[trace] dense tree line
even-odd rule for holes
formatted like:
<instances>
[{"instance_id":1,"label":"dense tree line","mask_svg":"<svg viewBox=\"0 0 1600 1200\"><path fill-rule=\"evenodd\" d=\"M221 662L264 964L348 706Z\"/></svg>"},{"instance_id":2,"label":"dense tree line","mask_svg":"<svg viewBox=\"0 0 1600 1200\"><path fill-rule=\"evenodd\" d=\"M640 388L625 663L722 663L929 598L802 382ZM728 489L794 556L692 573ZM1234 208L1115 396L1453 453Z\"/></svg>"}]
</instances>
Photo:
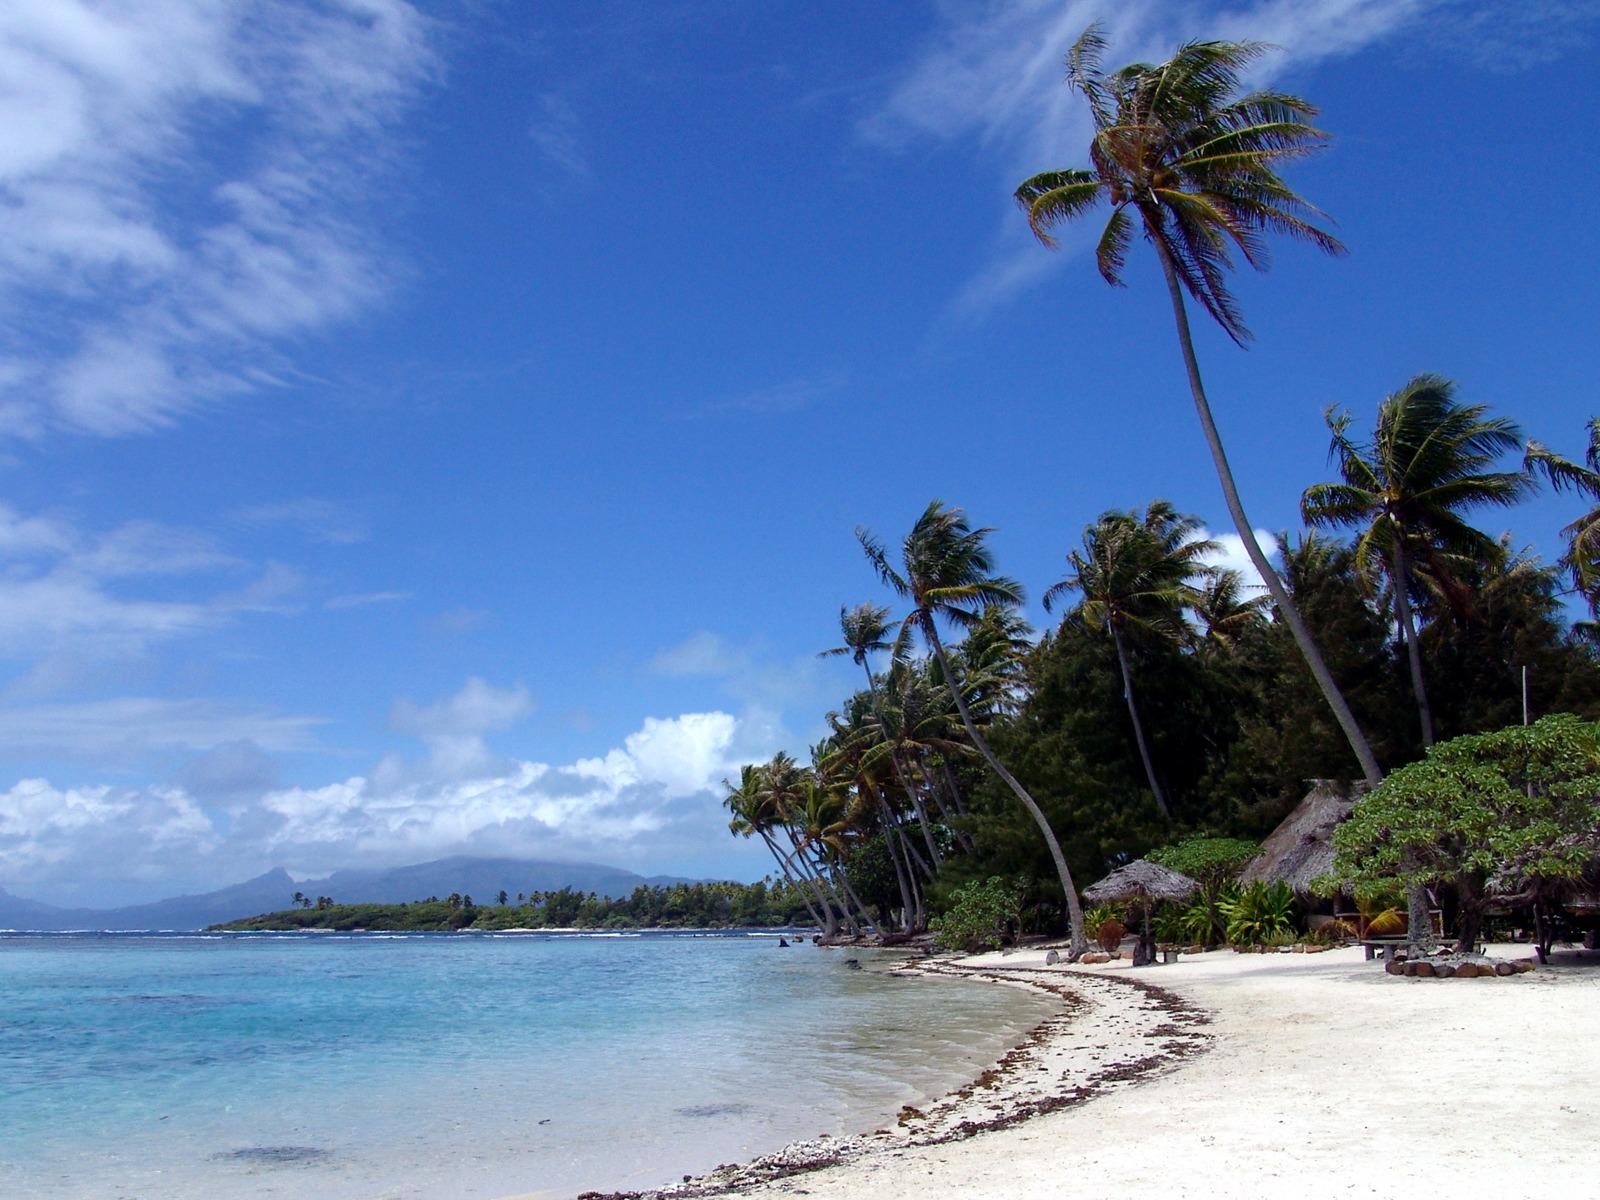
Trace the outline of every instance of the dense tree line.
<instances>
[{"instance_id":1,"label":"dense tree line","mask_svg":"<svg viewBox=\"0 0 1600 1200\"><path fill-rule=\"evenodd\" d=\"M1075 880L1195 833L1257 839L1287 813L1313 777L1362 778L1374 786L1438 742L1552 712L1600 714L1600 674L1592 621L1568 622L1566 594L1600 611L1600 506L1574 519L1554 567L1479 526L1479 514L1514 507L1541 483L1600 502L1600 418L1591 423L1584 462L1563 458L1432 373L1417 375L1379 403L1368 435L1350 412L1326 413L1336 478L1305 488L1302 532L1283 536L1276 565L1258 541L1235 483L1197 360L1186 307L1192 300L1241 346L1250 336L1227 280L1236 256L1263 269L1268 233L1342 253L1318 212L1284 183L1280 166L1327 144L1306 101L1276 92L1244 92L1240 82L1262 45L1190 42L1166 63L1103 70L1104 40L1092 26L1068 55L1068 82L1088 104L1094 130L1086 167L1042 172L1015 193L1038 238L1104 204L1111 210L1096 251L1100 274L1116 285L1139 233L1161 265L1191 394L1225 503L1265 594L1255 596L1240 573L1215 568L1198 520L1155 498L1143 510L1107 512L1089 526L1045 602L1065 605L1061 623L1036 641L1020 616L1022 585L996 573L986 535L959 511L934 500L897 550L858 530L870 567L903 607L899 613L871 602L841 610L841 647L865 672L865 686L828 715L831 731L802 764L787 754L745 768L726 796L735 834L761 838L825 931L920 930L955 888L1002 876L1017 881L1017 920L1069 931L1075 953L1087 945ZM1424 872L1403 872L1414 929L1422 926Z\"/></svg>"},{"instance_id":2,"label":"dense tree line","mask_svg":"<svg viewBox=\"0 0 1600 1200\"><path fill-rule=\"evenodd\" d=\"M807 924L806 906L797 890L783 882L760 881L752 884L717 882L638 887L626 898L610 898L569 888L512 897L501 891L493 904L475 905L471 896L454 895L401 904L336 904L330 899L313 907L297 907L215 927L229 931L310 929L390 931L414 931L540 929L647 929L787 928Z\"/></svg>"}]
</instances>

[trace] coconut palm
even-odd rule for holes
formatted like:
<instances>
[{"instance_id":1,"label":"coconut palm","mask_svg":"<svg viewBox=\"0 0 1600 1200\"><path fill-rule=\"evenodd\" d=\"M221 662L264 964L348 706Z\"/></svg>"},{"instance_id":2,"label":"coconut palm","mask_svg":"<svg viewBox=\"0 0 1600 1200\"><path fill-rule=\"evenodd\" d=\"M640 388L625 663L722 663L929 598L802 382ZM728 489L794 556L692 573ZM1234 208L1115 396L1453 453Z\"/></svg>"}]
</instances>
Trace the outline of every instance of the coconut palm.
<instances>
[{"instance_id":1,"label":"coconut palm","mask_svg":"<svg viewBox=\"0 0 1600 1200\"><path fill-rule=\"evenodd\" d=\"M871 653L892 649L891 643L885 639L889 631L890 608L866 602L851 609L840 607L840 624L845 645L821 651L819 657L850 655L866 674L870 699L880 727L884 726L881 698L868 658ZM925 843L934 866L940 865L941 856L932 832L925 806L910 780L894 743L888 740L887 745L896 778L912 802L920 823Z\"/></svg>"},{"instance_id":2,"label":"coconut palm","mask_svg":"<svg viewBox=\"0 0 1600 1200\"><path fill-rule=\"evenodd\" d=\"M1600 620L1600 503L1586 513L1563 529L1562 534L1567 540L1567 548L1560 560L1560 566L1568 572L1576 589L1588 603L1592 615ZM1600 417L1588 422L1589 441L1585 458L1587 466L1581 466L1553 453L1540 443L1533 441L1528 442L1524 466L1527 471L1538 469L1544 473L1556 491L1571 489L1593 501L1600 502Z\"/></svg>"},{"instance_id":3,"label":"coconut palm","mask_svg":"<svg viewBox=\"0 0 1600 1200\"><path fill-rule=\"evenodd\" d=\"M799 888L796 873L770 832L777 816L763 800L764 785L763 768L756 764L746 764L742 768L737 786L724 779L723 785L727 793L722 804L731 814L729 825L730 832L744 838L759 835L773 856L788 884L796 890L813 921L818 927L826 930L827 926L806 888ZM537 891L530 894L530 902L537 906L542 897Z\"/></svg>"},{"instance_id":4,"label":"coconut palm","mask_svg":"<svg viewBox=\"0 0 1600 1200\"><path fill-rule=\"evenodd\" d=\"M1243 576L1240 571L1226 568L1214 568L1206 573L1191 604L1191 611L1201 627L1203 644L1226 649L1235 646L1245 631L1264 620L1263 610L1267 600L1265 596L1245 597L1243 590Z\"/></svg>"},{"instance_id":5,"label":"coconut palm","mask_svg":"<svg viewBox=\"0 0 1600 1200\"><path fill-rule=\"evenodd\" d=\"M1193 580L1205 573L1201 558L1217 549L1216 543L1196 537L1202 525L1196 518L1182 516L1166 501L1154 501L1144 513L1111 511L1083 531L1084 552L1070 551L1067 557L1074 572L1044 593L1044 605L1049 611L1057 599L1074 591L1083 595L1076 611L1089 628L1109 631L1122 677L1124 696L1147 781L1162 816L1171 818L1170 806L1156 771L1136 699L1126 636L1133 632L1159 642L1182 643L1189 633L1182 613L1196 601Z\"/></svg>"},{"instance_id":6,"label":"coconut palm","mask_svg":"<svg viewBox=\"0 0 1600 1200\"><path fill-rule=\"evenodd\" d=\"M1434 724L1425 681L1413 600L1423 589L1423 578L1445 598L1467 603L1452 579L1451 558L1483 559L1499 552L1495 540L1463 521L1462 510L1483 506L1512 506L1527 495L1533 482L1527 473L1490 470L1497 459L1520 446L1518 427L1506 418L1489 418L1486 406L1459 403L1452 383L1436 375L1418 375L1380 404L1374 434L1369 442L1358 442L1349 435L1350 413L1326 413L1332 439L1330 454L1343 481L1308 487L1302 499L1302 515L1308 524L1361 530L1356 543L1357 564L1365 573L1386 575L1406 653L1425 747L1434 744Z\"/></svg>"},{"instance_id":7,"label":"coconut palm","mask_svg":"<svg viewBox=\"0 0 1600 1200\"><path fill-rule=\"evenodd\" d=\"M1266 233L1280 233L1331 253L1342 253L1341 243L1314 223L1321 215L1283 182L1275 167L1323 147L1328 136L1308 124L1316 109L1297 97L1265 90L1241 94L1241 75L1267 48L1260 43L1190 42L1160 65L1134 64L1108 74L1100 66L1106 44L1096 24L1085 31L1069 53L1067 81L1088 100L1095 131L1089 150L1091 168L1048 171L1024 181L1015 192L1035 235L1048 247L1056 244L1050 231L1107 201L1113 210L1096 249L1100 273L1111 285L1122 286L1122 270L1137 229L1155 249L1166 281L1192 396L1227 506L1248 555L1289 628L1370 783L1382 779L1378 763L1290 595L1259 544L1243 506L1210 407L1195 354L1184 296L1189 294L1241 346L1250 336L1226 280L1236 251L1257 270L1267 266Z\"/></svg>"},{"instance_id":8,"label":"coconut palm","mask_svg":"<svg viewBox=\"0 0 1600 1200\"><path fill-rule=\"evenodd\" d=\"M971 743L1023 804L1045 838L1062 886L1069 919L1071 954L1076 957L1087 949L1080 904L1061 846L1041 809L1020 782L1002 765L977 728L937 628L940 617L961 629L974 627L987 607L1020 604L1024 595L1019 583L993 573L993 557L986 544L989 529L972 529L961 509L947 508L937 498L928 506L902 544L902 569L890 565L884 546L862 527L856 530L858 540L883 582L913 607L901 626L899 645L903 650L912 634L920 634L936 658Z\"/></svg>"}]
</instances>

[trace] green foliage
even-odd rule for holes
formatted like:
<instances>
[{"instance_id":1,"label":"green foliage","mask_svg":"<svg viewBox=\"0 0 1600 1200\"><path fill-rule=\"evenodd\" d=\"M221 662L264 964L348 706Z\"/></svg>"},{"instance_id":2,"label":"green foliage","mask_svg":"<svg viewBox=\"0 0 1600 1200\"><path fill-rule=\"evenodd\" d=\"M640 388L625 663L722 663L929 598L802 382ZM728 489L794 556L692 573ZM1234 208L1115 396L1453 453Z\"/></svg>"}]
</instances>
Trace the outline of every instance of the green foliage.
<instances>
[{"instance_id":1,"label":"green foliage","mask_svg":"<svg viewBox=\"0 0 1600 1200\"><path fill-rule=\"evenodd\" d=\"M971 882L953 891L950 905L942 916L934 918L929 927L937 934L940 944L950 949L971 953L999 947L1010 930L1020 926L1021 889L999 877L990 877L984 880Z\"/></svg>"},{"instance_id":2,"label":"green foliage","mask_svg":"<svg viewBox=\"0 0 1600 1200\"><path fill-rule=\"evenodd\" d=\"M1213 891L1235 875L1240 869L1260 852L1259 843L1235 838L1196 836L1175 844L1149 851L1144 856L1147 860L1194 879L1205 889Z\"/></svg>"},{"instance_id":3,"label":"green foliage","mask_svg":"<svg viewBox=\"0 0 1600 1200\"><path fill-rule=\"evenodd\" d=\"M230 930L286 930L314 928L348 931L419 931L535 929L702 928L775 928L809 924L798 890L786 884L763 881L748 885L729 882L678 884L665 887L638 886L630 897L613 899L571 889L539 894L532 903L479 908L462 896L399 904L336 904L261 915L215 927Z\"/></svg>"},{"instance_id":4,"label":"green foliage","mask_svg":"<svg viewBox=\"0 0 1600 1200\"><path fill-rule=\"evenodd\" d=\"M1491 733L1457 738L1434 747L1423 760L1398 770L1358 803L1353 814L1335 833L1335 874L1363 895L1404 885L1466 882L1471 889L1496 874L1508 882L1572 879L1600 855L1600 728L1565 713Z\"/></svg>"},{"instance_id":5,"label":"green foliage","mask_svg":"<svg viewBox=\"0 0 1600 1200\"><path fill-rule=\"evenodd\" d=\"M1218 907L1226 923L1228 941L1235 945L1262 945L1285 944L1282 939L1293 936L1295 899L1291 889L1282 882L1267 884L1256 882L1241 888L1236 893L1219 899Z\"/></svg>"}]
</instances>

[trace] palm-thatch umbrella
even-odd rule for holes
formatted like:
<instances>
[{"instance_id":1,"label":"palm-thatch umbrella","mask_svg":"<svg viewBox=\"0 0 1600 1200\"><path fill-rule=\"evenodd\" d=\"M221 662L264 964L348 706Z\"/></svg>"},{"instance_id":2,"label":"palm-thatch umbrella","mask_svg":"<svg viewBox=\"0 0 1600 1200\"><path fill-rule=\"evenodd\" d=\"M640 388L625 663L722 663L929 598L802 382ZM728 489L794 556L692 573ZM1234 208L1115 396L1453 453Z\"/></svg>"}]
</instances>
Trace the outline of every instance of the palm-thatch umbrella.
<instances>
[{"instance_id":1,"label":"palm-thatch umbrella","mask_svg":"<svg viewBox=\"0 0 1600 1200\"><path fill-rule=\"evenodd\" d=\"M1196 880L1141 858L1120 867L1084 890L1084 897L1094 903L1109 903L1136 900L1141 904L1143 919L1141 937L1132 962L1136 967L1154 962L1155 950L1149 912L1152 901L1181 900L1193 894L1200 886Z\"/></svg>"}]
</instances>

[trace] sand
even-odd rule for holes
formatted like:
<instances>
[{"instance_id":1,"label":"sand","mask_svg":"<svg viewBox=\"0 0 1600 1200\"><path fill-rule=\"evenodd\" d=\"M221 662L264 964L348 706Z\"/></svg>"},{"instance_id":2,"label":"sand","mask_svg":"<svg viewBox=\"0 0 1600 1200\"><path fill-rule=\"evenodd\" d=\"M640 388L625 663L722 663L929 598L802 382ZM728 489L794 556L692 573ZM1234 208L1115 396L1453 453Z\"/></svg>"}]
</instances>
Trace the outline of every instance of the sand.
<instances>
[{"instance_id":1,"label":"sand","mask_svg":"<svg viewBox=\"0 0 1600 1200\"><path fill-rule=\"evenodd\" d=\"M773 1156L660 1194L835 1198L1032 1197L1295 1197L1454 1195L1600 1196L1600 958L1558 954L1553 968L1507 978L1434 980L1390 977L1355 948L1310 955L1239 955L1221 950L1135 971L1126 961L1094 966L1045 966L1043 951L985 956L934 969L965 969L1014 986L1047 986L1063 995L1063 1010L985 1077L892 1128L859 1138L801 1143ZM1493 954L1526 958L1527 947L1490 947Z\"/></svg>"}]
</instances>

